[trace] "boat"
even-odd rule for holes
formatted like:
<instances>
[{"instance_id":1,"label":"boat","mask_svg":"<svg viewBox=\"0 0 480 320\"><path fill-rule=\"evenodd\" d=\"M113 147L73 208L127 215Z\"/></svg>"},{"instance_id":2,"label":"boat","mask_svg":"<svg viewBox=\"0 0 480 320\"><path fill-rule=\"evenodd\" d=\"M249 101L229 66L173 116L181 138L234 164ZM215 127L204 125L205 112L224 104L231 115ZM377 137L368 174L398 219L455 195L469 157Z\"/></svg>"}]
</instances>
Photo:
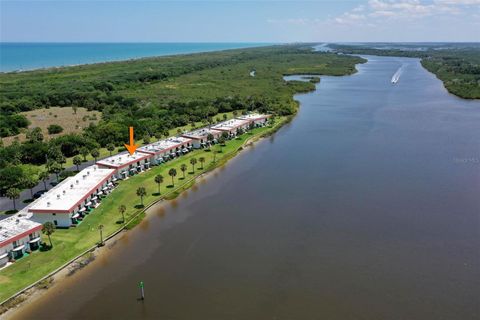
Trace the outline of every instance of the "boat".
<instances>
[{"instance_id":1,"label":"boat","mask_svg":"<svg viewBox=\"0 0 480 320\"><path fill-rule=\"evenodd\" d=\"M403 65L395 72L395 73L392 77L391 82L392 84L396 84L399 80L402 73Z\"/></svg>"}]
</instances>

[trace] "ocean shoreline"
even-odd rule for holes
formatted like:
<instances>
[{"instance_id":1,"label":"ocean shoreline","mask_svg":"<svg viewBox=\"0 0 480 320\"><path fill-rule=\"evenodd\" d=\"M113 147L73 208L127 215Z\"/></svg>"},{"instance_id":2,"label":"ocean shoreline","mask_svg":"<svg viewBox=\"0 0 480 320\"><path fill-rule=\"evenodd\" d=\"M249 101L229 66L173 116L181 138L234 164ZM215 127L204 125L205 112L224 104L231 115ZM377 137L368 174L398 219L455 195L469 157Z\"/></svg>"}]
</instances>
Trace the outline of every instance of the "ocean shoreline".
<instances>
[{"instance_id":1,"label":"ocean shoreline","mask_svg":"<svg viewBox=\"0 0 480 320\"><path fill-rule=\"evenodd\" d=\"M181 45L204 46L204 48L198 49L180 49L176 52L167 51L163 54L159 52L134 55L112 56L110 58L101 56L89 58L87 57L85 61L76 63L60 63L55 65L41 66L35 66L23 68L9 68L4 70L0 69L0 74L19 73L25 73L37 71L42 71L46 72L71 68L95 65L101 65L110 63L133 62L138 60L153 59L164 57L168 57L195 54L199 54L232 50L247 49L277 45L277 43L249 42L183 42L150 42L136 43L132 42L128 43L102 42L72 42L36 43L22 42L18 43L6 42L1 42L0 45L2 60L8 59L3 52L6 46L37 45L51 46L58 45L68 46L83 45L114 46L119 45L129 46L139 45L143 46L150 45ZM209 47L216 45L219 47ZM101 59L99 62L95 59Z\"/></svg>"}]
</instances>

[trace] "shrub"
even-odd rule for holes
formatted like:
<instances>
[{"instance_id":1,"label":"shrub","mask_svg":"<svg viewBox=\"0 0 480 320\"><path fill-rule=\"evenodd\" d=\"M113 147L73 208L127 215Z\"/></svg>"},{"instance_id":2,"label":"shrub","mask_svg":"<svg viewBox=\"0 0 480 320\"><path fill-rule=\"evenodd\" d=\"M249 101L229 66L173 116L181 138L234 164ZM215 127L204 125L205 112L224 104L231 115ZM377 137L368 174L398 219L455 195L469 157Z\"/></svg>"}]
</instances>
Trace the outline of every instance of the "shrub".
<instances>
[{"instance_id":1,"label":"shrub","mask_svg":"<svg viewBox=\"0 0 480 320\"><path fill-rule=\"evenodd\" d=\"M47 129L49 134L57 134L63 132L63 127L60 127L62 126L55 124L49 125Z\"/></svg>"}]
</instances>

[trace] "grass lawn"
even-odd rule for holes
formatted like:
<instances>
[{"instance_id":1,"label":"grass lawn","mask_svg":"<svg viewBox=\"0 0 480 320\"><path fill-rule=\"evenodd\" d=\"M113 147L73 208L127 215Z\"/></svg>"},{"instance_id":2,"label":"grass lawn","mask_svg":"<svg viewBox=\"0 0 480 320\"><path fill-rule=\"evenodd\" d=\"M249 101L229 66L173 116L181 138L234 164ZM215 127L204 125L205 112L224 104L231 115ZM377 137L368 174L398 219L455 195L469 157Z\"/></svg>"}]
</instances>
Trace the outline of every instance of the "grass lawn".
<instances>
[{"instance_id":1,"label":"grass lawn","mask_svg":"<svg viewBox=\"0 0 480 320\"><path fill-rule=\"evenodd\" d=\"M273 127L256 128L236 139L229 141L216 156L216 163L213 162L214 150L219 151L219 146L212 147L212 151L196 150L186 155L162 165L154 167L148 171L120 182L119 186L106 198L102 202L100 206L87 216L83 222L76 228L64 229L59 229L52 235L53 247L50 251L36 252L19 260L12 265L0 271L0 301L4 300L23 288L33 283L99 242L99 232L96 228L100 225L104 226L104 235L112 234L122 226L122 218L117 208L123 204L127 209L125 214L127 222L144 210L138 207L140 203L140 198L136 196L136 189L141 186L146 188L147 194L144 198L145 206L159 200L164 194L170 199L193 184L188 180L201 173L207 171L223 163L234 155L244 144L247 139L259 137L280 127L287 118L277 118ZM157 195L158 185L154 182L154 178L158 173L164 176L164 182L161 186L161 195ZM203 164L197 163L194 173L189 159L194 158L205 157L204 168L200 168ZM172 181L167 171L172 168L176 168L175 187L171 187ZM181 164L186 164L188 168L185 180L180 169ZM48 238L43 236L42 240L48 243ZM132 224L139 223L134 220Z\"/></svg>"}]
</instances>

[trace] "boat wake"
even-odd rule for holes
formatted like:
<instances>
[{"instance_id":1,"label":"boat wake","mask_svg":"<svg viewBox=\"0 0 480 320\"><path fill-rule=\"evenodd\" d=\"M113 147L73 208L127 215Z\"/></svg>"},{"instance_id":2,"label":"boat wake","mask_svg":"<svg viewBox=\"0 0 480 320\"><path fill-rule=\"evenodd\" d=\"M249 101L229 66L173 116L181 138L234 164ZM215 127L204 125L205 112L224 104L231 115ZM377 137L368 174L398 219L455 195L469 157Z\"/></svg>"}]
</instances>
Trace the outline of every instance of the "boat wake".
<instances>
[{"instance_id":1,"label":"boat wake","mask_svg":"<svg viewBox=\"0 0 480 320\"><path fill-rule=\"evenodd\" d=\"M403 72L403 69L404 65L402 65L395 73L392 77L391 82L392 84L396 84L399 80Z\"/></svg>"}]
</instances>

